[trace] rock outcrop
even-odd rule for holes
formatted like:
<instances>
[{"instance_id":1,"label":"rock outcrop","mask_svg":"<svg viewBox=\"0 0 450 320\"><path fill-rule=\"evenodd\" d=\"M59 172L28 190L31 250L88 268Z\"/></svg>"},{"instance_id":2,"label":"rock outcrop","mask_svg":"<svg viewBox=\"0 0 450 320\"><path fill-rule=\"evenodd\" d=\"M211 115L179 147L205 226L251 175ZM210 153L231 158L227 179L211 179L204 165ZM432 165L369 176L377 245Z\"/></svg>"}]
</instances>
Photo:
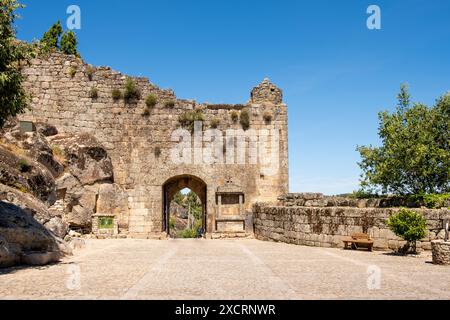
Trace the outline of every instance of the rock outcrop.
<instances>
[{"instance_id":1,"label":"rock outcrop","mask_svg":"<svg viewBox=\"0 0 450 320\"><path fill-rule=\"evenodd\" d=\"M53 262L57 262L62 256L71 252L68 246L34 218L31 211L20 207L10 203L0 202L0 267L7 267L22 263L34 265L42 265Z\"/></svg>"},{"instance_id":2,"label":"rock outcrop","mask_svg":"<svg viewBox=\"0 0 450 320\"><path fill-rule=\"evenodd\" d=\"M70 174L78 180L81 185L90 185L101 182L112 183L114 179L111 161L107 154L106 150L91 136L87 134L74 135L66 134L59 134L48 138L50 144L62 151L67 162L67 167Z\"/></svg>"},{"instance_id":3,"label":"rock outcrop","mask_svg":"<svg viewBox=\"0 0 450 320\"><path fill-rule=\"evenodd\" d=\"M114 179L111 161L103 147L92 137L86 134L78 135L71 135L59 134L49 138L49 143L62 152L64 156L67 168L63 174L56 179L57 203L49 209L55 212L64 215L66 222L74 229L85 232L90 232L92 224L92 216L98 212L98 205L102 209L104 213L115 213L111 211L119 211L124 208L117 200L122 199L126 205L126 198L122 197L118 187L113 183Z\"/></svg>"},{"instance_id":4,"label":"rock outcrop","mask_svg":"<svg viewBox=\"0 0 450 320\"><path fill-rule=\"evenodd\" d=\"M70 229L83 233L91 233L92 218L96 213L115 214L119 218L127 208L126 193L114 183L112 163L106 151L92 136L85 134L62 134L53 126L41 123L36 124L35 131L22 133L18 122L11 122L2 133L0 144L0 267L22 263L29 264L43 264L56 261L71 250L60 239L69 238Z\"/></svg>"},{"instance_id":5,"label":"rock outcrop","mask_svg":"<svg viewBox=\"0 0 450 320\"><path fill-rule=\"evenodd\" d=\"M19 190L0 184L0 201L1 201L15 205L25 211L31 216L40 224L57 236L62 238L68 233L69 225L64 220L64 215L56 215L50 211L48 207L42 202L29 193L23 192ZM0 210L0 215L4 213Z\"/></svg>"},{"instance_id":6,"label":"rock outcrop","mask_svg":"<svg viewBox=\"0 0 450 320\"><path fill-rule=\"evenodd\" d=\"M54 177L52 175L42 164L36 161L23 149L15 145L11 145L9 150L3 147L0 147L0 183L22 191L31 193L32 194L43 202L51 205L55 202L56 198Z\"/></svg>"}]
</instances>

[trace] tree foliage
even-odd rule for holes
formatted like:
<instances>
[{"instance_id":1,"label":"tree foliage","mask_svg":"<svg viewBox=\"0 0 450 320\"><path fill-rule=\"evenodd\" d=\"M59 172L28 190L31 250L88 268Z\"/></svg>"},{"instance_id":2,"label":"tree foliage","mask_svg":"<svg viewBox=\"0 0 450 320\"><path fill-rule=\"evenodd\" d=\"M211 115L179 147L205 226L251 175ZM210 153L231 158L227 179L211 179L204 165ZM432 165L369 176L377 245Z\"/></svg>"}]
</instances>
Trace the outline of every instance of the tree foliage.
<instances>
[{"instance_id":1,"label":"tree foliage","mask_svg":"<svg viewBox=\"0 0 450 320\"><path fill-rule=\"evenodd\" d=\"M173 201L179 205L184 207L184 201L185 197L181 192L177 192L174 196L174 197Z\"/></svg>"},{"instance_id":2,"label":"tree foliage","mask_svg":"<svg viewBox=\"0 0 450 320\"><path fill-rule=\"evenodd\" d=\"M363 171L361 184L364 190L372 192L377 191L402 195L411 194L425 194L444 193L450 191L450 93L439 98L434 106L430 108L423 104L417 103L411 104L410 95L406 86L402 85L398 98L398 104L396 109L392 114L386 111L379 114L380 123L379 130L379 135L382 141L381 147L366 146L358 147L362 160L359 164Z\"/></svg>"},{"instance_id":3,"label":"tree foliage","mask_svg":"<svg viewBox=\"0 0 450 320\"><path fill-rule=\"evenodd\" d=\"M196 219L201 219L202 217L202 204L200 199L197 195L197 194L191 191L185 195L181 192L177 192L174 196L174 197L173 201L184 208L188 209L189 208Z\"/></svg>"},{"instance_id":4,"label":"tree foliage","mask_svg":"<svg viewBox=\"0 0 450 320\"><path fill-rule=\"evenodd\" d=\"M57 23L53 24L47 32L45 32L41 40L41 43L45 49L50 50L59 48L59 44L60 38L63 32L63 29L59 20Z\"/></svg>"},{"instance_id":5,"label":"tree foliage","mask_svg":"<svg viewBox=\"0 0 450 320\"><path fill-rule=\"evenodd\" d=\"M196 220L202 219L202 204L200 199L197 195L197 194L191 191L190 191L187 196L187 199L188 207L190 207L191 212L194 216Z\"/></svg>"},{"instance_id":6,"label":"tree foliage","mask_svg":"<svg viewBox=\"0 0 450 320\"><path fill-rule=\"evenodd\" d=\"M1 0L0 3L0 129L4 126L5 122L9 117L14 116L24 111L27 106L28 98L22 86L23 77L20 71L20 66L22 62L27 60L32 57L33 51L30 45L20 42L16 40L16 32L14 26L15 20L19 17L16 12L19 9L25 7L15 0Z\"/></svg>"},{"instance_id":7,"label":"tree foliage","mask_svg":"<svg viewBox=\"0 0 450 320\"><path fill-rule=\"evenodd\" d=\"M50 51L59 49L63 53L79 57L77 46L78 42L75 33L70 30L64 33L60 20L50 27L50 29L46 32L44 34L40 42L44 53Z\"/></svg>"},{"instance_id":8,"label":"tree foliage","mask_svg":"<svg viewBox=\"0 0 450 320\"><path fill-rule=\"evenodd\" d=\"M188 223L185 229L176 231L176 237L183 238L195 238L204 232L203 227L203 211L202 202L195 192L190 191L189 193L185 194L179 192L174 195L173 201L185 209L188 213ZM175 230L175 222L171 228Z\"/></svg>"},{"instance_id":9,"label":"tree foliage","mask_svg":"<svg viewBox=\"0 0 450 320\"><path fill-rule=\"evenodd\" d=\"M77 50L77 39L75 33L72 31L68 31L62 35L61 42L61 48L60 48L63 53L71 55L79 56L79 54Z\"/></svg>"}]
</instances>

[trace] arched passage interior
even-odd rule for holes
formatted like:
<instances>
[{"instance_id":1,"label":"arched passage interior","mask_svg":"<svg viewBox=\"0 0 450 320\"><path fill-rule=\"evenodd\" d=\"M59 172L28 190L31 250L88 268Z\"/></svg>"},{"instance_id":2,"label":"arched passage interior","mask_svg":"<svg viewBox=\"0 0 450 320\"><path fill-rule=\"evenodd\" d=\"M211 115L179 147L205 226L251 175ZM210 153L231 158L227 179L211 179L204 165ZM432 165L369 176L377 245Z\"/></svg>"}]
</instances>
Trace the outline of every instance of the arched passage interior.
<instances>
[{"instance_id":1,"label":"arched passage interior","mask_svg":"<svg viewBox=\"0 0 450 320\"><path fill-rule=\"evenodd\" d=\"M207 186L205 182L201 179L195 176L189 175L183 175L177 176L171 178L164 183L163 188L163 231L169 234L170 230L170 216L171 208L170 208L172 201L177 193L185 189L189 189L197 195L201 201L203 214L203 230L207 231L206 230L207 204Z\"/></svg>"}]
</instances>

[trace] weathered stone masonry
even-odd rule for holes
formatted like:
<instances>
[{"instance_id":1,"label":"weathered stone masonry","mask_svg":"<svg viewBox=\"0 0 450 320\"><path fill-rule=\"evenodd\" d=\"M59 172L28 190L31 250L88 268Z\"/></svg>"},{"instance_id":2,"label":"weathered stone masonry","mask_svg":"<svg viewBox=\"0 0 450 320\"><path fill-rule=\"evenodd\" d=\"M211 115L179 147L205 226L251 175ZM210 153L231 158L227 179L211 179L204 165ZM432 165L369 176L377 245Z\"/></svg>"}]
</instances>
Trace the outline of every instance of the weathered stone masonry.
<instances>
[{"instance_id":1,"label":"weathered stone masonry","mask_svg":"<svg viewBox=\"0 0 450 320\"><path fill-rule=\"evenodd\" d=\"M354 233L368 233L375 241L374 248L379 250L396 249L406 244L386 227L386 219L401 208L387 208L382 206L391 204L376 199L368 200L362 200L328 197L317 194L292 194L281 198L280 202L275 205L260 203L254 206L255 235L257 239L290 243L294 244L321 247L343 247L342 239ZM450 210L446 209L435 210L419 208L410 209L422 213L427 221L429 231L427 237L417 244L417 247L427 250L431 250L431 241L444 238L445 234L443 221L450 218Z\"/></svg>"},{"instance_id":2,"label":"weathered stone masonry","mask_svg":"<svg viewBox=\"0 0 450 320\"><path fill-rule=\"evenodd\" d=\"M123 90L127 77L106 67L95 68L90 76L91 67L76 57L53 53L46 57L33 60L30 66L24 68L23 72L26 77L25 87L32 97L31 110L22 116L20 120L49 123L56 126L61 133L85 132L96 137L108 152L113 164L114 180L128 195L125 205L127 212L122 212L117 216L119 232L138 237L158 237L164 234L165 226L164 209L164 187L168 181L172 190L198 183L205 185L206 230L213 235L217 230L218 205L216 193L228 183L240 188L243 194L243 211L226 210L227 200L222 207L222 213L232 212L222 229L229 224L234 232L237 225L232 221L248 221L253 203L257 201L274 201L278 195L288 192L288 160L287 107L282 101L282 91L267 80L253 90L249 103L242 105L210 105L198 104L194 101L177 99L173 91L160 89L146 79L134 78L143 98L126 104L123 100L113 101L112 89ZM250 128L255 129L278 129L280 136L279 148L280 152L278 173L272 176L261 175L260 165L243 164L239 165L220 164L206 165L176 165L171 162L170 153L175 143L171 141L171 133L179 127L178 117L187 111L201 109L205 116L205 128L209 127L212 119L220 119L219 130L242 129L238 121L232 121L231 112L241 113L243 108L248 109L250 116ZM143 116L147 94L154 94L158 100L157 106L150 111L150 115ZM98 89L98 99L91 98L90 93L92 88ZM242 233L251 233L251 223L247 223ZM270 113L272 120L268 122L264 117L264 113ZM176 102L173 108L164 104L168 101ZM111 212L99 212L106 215Z\"/></svg>"}]
</instances>

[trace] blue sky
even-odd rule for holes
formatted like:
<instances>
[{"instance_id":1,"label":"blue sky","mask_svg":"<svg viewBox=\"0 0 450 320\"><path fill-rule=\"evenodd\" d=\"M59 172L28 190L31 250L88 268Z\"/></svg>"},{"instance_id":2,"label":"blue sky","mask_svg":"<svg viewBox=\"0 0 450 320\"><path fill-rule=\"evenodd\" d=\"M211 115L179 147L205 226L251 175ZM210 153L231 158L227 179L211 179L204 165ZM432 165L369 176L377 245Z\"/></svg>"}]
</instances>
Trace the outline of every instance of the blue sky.
<instances>
[{"instance_id":1,"label":"blue sky","mask_svg":"<svg viewBox=\"0 0 450 320\"><path fill-rule=\"evenodd\" d=\"M96 65L107 65L127 74L145 76L161 87L174 89L178 97L213 103L238 103L247 101L251 88L267 77L283 89L289 109L290 187L292 192L317 191L332 195L357 190L360 171L358 166L359 156L355 150L357 145L378 144L377 128L378 124L377 113L382 110L392 110L395 106L398 89L401 83L409 83L414 100L432 105L436 98L450 89L450 1L446 0L371 0L309 0L171 0L167 1L131 0L127 1L85 0L22 0L28 6L22 13L23 20L18 21L18 38L26 40L40 38L50 25L59 19L65 24L67 7L73 3L81 7L82 29L77 31L80 52L86 62ZM382 30L367 30L367 7L372 4L380 5L382 15Z\"/></svg>"}]
</instances>

